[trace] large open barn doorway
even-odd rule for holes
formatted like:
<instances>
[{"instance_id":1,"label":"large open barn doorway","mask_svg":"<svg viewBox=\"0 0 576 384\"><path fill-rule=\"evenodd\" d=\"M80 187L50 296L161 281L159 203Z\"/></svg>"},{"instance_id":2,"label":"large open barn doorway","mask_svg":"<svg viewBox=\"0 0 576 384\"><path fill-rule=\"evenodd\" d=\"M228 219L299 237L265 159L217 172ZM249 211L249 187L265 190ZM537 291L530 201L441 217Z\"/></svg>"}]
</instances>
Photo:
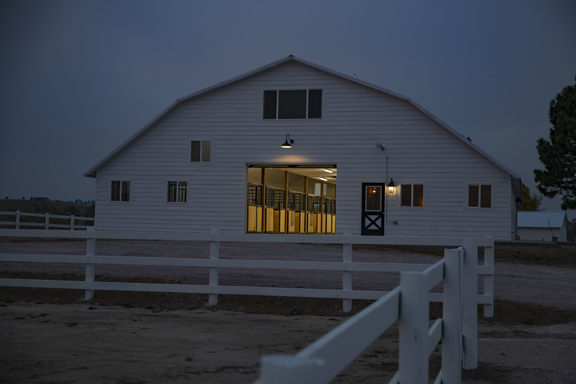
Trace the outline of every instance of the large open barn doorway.
<instances>
[{"instance_id":1,"label":"large open barn doorway","mask_svg":"<svg viewBox=\"0 0 576 384\"><path fill-rule=\"evenodd\" d=\"M334 234L336 223L336 192L337 170L336 165L302 165L280 166L248 165L247 176L247 232L256 233L288 233L311 234Z\"/></svg>"}]
</instances>

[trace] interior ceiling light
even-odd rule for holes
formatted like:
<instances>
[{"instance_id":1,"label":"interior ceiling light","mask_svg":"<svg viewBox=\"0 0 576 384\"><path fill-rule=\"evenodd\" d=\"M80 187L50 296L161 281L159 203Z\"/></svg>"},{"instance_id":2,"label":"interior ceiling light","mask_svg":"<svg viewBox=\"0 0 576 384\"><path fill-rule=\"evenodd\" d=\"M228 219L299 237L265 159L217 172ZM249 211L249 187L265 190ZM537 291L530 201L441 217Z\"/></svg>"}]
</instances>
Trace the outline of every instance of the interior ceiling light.
<instances>
[{"instance_id":1,"label":"interior ceiling light","mask_svg":"<svg viewBox=\"0 0 576 384\"><path fill-rule=\"evenodd\" d=\"M321 177L318 178L323 181L328 181L328 179Z\"/></svg>"},{"instance_id":2,"label":"interior ceiling light","mask_svg":"<svg viewBox=\"0 0 576 384\"><path fill-rule=\"evenodd\" d=\"M329 173L333 173L333 171L329 169L324 169L325 172Z\"/></svg>"}]
</instances>

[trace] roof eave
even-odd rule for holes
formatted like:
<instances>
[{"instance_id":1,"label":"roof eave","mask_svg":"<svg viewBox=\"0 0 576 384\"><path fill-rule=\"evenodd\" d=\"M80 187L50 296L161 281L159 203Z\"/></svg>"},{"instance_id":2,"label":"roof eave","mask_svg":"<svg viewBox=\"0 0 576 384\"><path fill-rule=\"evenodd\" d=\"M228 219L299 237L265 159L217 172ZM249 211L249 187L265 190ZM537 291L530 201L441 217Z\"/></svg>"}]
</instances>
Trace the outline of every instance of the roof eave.
<instances>
[{"instance_id":1,"label":"roof eave","mask_svg":"<svg viewBox=\"0 0 576 384\"><path fill-rule=\"evenodd\" d=\"M437 123L446 129L468 145L477 151L486 158L509 174L513 180L517 180L520 186L519 194L520 198L522 195L521 184L521 180L520 176L488 154L446 123L429 111L408 97L382 87L366 82L354 77L306 61L293 56L293 60L318 69L335 75L379 91L404 100L408 102L421 111Z\"/></svg>"},{"instance_id":2,"label":"roof eave","mask_svg":"<svg viewBox=\"0 0 576 384\"><path fill-rule=\"evenodd\" d=\"M178 100L171 105L155 117L146 125L131 136L115 149L99 162L82 175L86 177L91 177L95 178L97 173L98 169L112 158L124 148L137 138L141 134L145 131L163 116L167 113L177 105L180 104Z\"/></svg>"},{"instance_id":3,"label":"roof eave","mask_svg":"<svg viewBox=\"0 0 576 384\"><path fill-rule=\"evenodd\" d=\"M225 86L249 77L256 74L280 65L295 58L292 55L287 57L230 79L200 90L189 95L179 98L173 103L154 118L142 128L131 136L99 162L82 175L89 177L95 178L99 168L106 163L124 148L127 146L163 116L178 105L183 102L198 96L215 90Z\"/></svg>"}]
</instances>

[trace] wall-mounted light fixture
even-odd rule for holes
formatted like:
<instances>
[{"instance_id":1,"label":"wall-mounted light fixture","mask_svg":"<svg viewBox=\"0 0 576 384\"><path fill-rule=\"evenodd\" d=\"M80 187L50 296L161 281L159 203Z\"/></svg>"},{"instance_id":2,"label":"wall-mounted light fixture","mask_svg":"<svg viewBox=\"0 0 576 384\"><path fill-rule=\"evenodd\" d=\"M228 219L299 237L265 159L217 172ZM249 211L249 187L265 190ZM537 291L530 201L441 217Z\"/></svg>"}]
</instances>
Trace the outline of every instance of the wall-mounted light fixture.
<instances>
[{"instance_id":1,"label":"wall-mounted light fixture","mask_svg":"<svg viewBox=\"0 0 576 384\"><path fill-rule=\"evenodd\" d=\"M379 149L377 150L383 151L385 150L385 146L381 143L380 142L376 142L375 146Z\"/></svg>"},{"instance_id":2,"label":"wall-mounted light fixture","mask_svg":"<svg viewBox=\"0 0 576 384\"><path fill-rule=\"evenodd\" d=\"M291 144L295 143L293 142L295 141L291 139L289 134L286 135L286 139L284 143L284 144L281 145L281 148L292 148Z\"/></svg>"},{"instance_id":3,"label":"wall-mounted light fixture","mask_svg":"<svg viewBox=\"0 0 576 384\"><path fill-rule=\"evenodd\" d=\"M390 182L387 187L390 194L394 194L396 187L394 183L392 178L391 177Z\"/></svg>"}]
</instances>

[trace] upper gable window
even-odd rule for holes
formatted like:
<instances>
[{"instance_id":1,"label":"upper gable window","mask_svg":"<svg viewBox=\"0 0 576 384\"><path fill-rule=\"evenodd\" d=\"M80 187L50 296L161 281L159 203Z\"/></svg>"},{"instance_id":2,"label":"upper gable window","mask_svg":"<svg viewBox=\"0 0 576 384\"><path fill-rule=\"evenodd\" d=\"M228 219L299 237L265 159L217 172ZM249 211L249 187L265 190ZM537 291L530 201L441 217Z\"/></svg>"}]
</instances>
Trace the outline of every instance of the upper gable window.
<instances>
[{"instance_id":1,"label":"upper gable window","mask_svg":"<svg viewBox=\"0 0 576 384\"><path fill-rule=\"evenodd\" d=\"M492 194L492 185L469 185L468 192L468 207L473 208L491 208Z\"/></svg>"},{"instance_id":2,"label":"upper gable window","mask_svg":"<svg viewBox=\"0 0 576 384\"><path fill-rule=\"evenodd\" d=\"M191 162L211 162L211 141L191 141Z\"/></svg>"},{"instance_id":3,"label":"upper gable window","mask_svg":"<svg viewBox=\"0 0 576 384\"><path fill-rule=\"evenodd\" d=\"M322 117L322 90L286 90L264 91L264 98L263 119L313 119Z\"/></svg>"}]
</instances>

